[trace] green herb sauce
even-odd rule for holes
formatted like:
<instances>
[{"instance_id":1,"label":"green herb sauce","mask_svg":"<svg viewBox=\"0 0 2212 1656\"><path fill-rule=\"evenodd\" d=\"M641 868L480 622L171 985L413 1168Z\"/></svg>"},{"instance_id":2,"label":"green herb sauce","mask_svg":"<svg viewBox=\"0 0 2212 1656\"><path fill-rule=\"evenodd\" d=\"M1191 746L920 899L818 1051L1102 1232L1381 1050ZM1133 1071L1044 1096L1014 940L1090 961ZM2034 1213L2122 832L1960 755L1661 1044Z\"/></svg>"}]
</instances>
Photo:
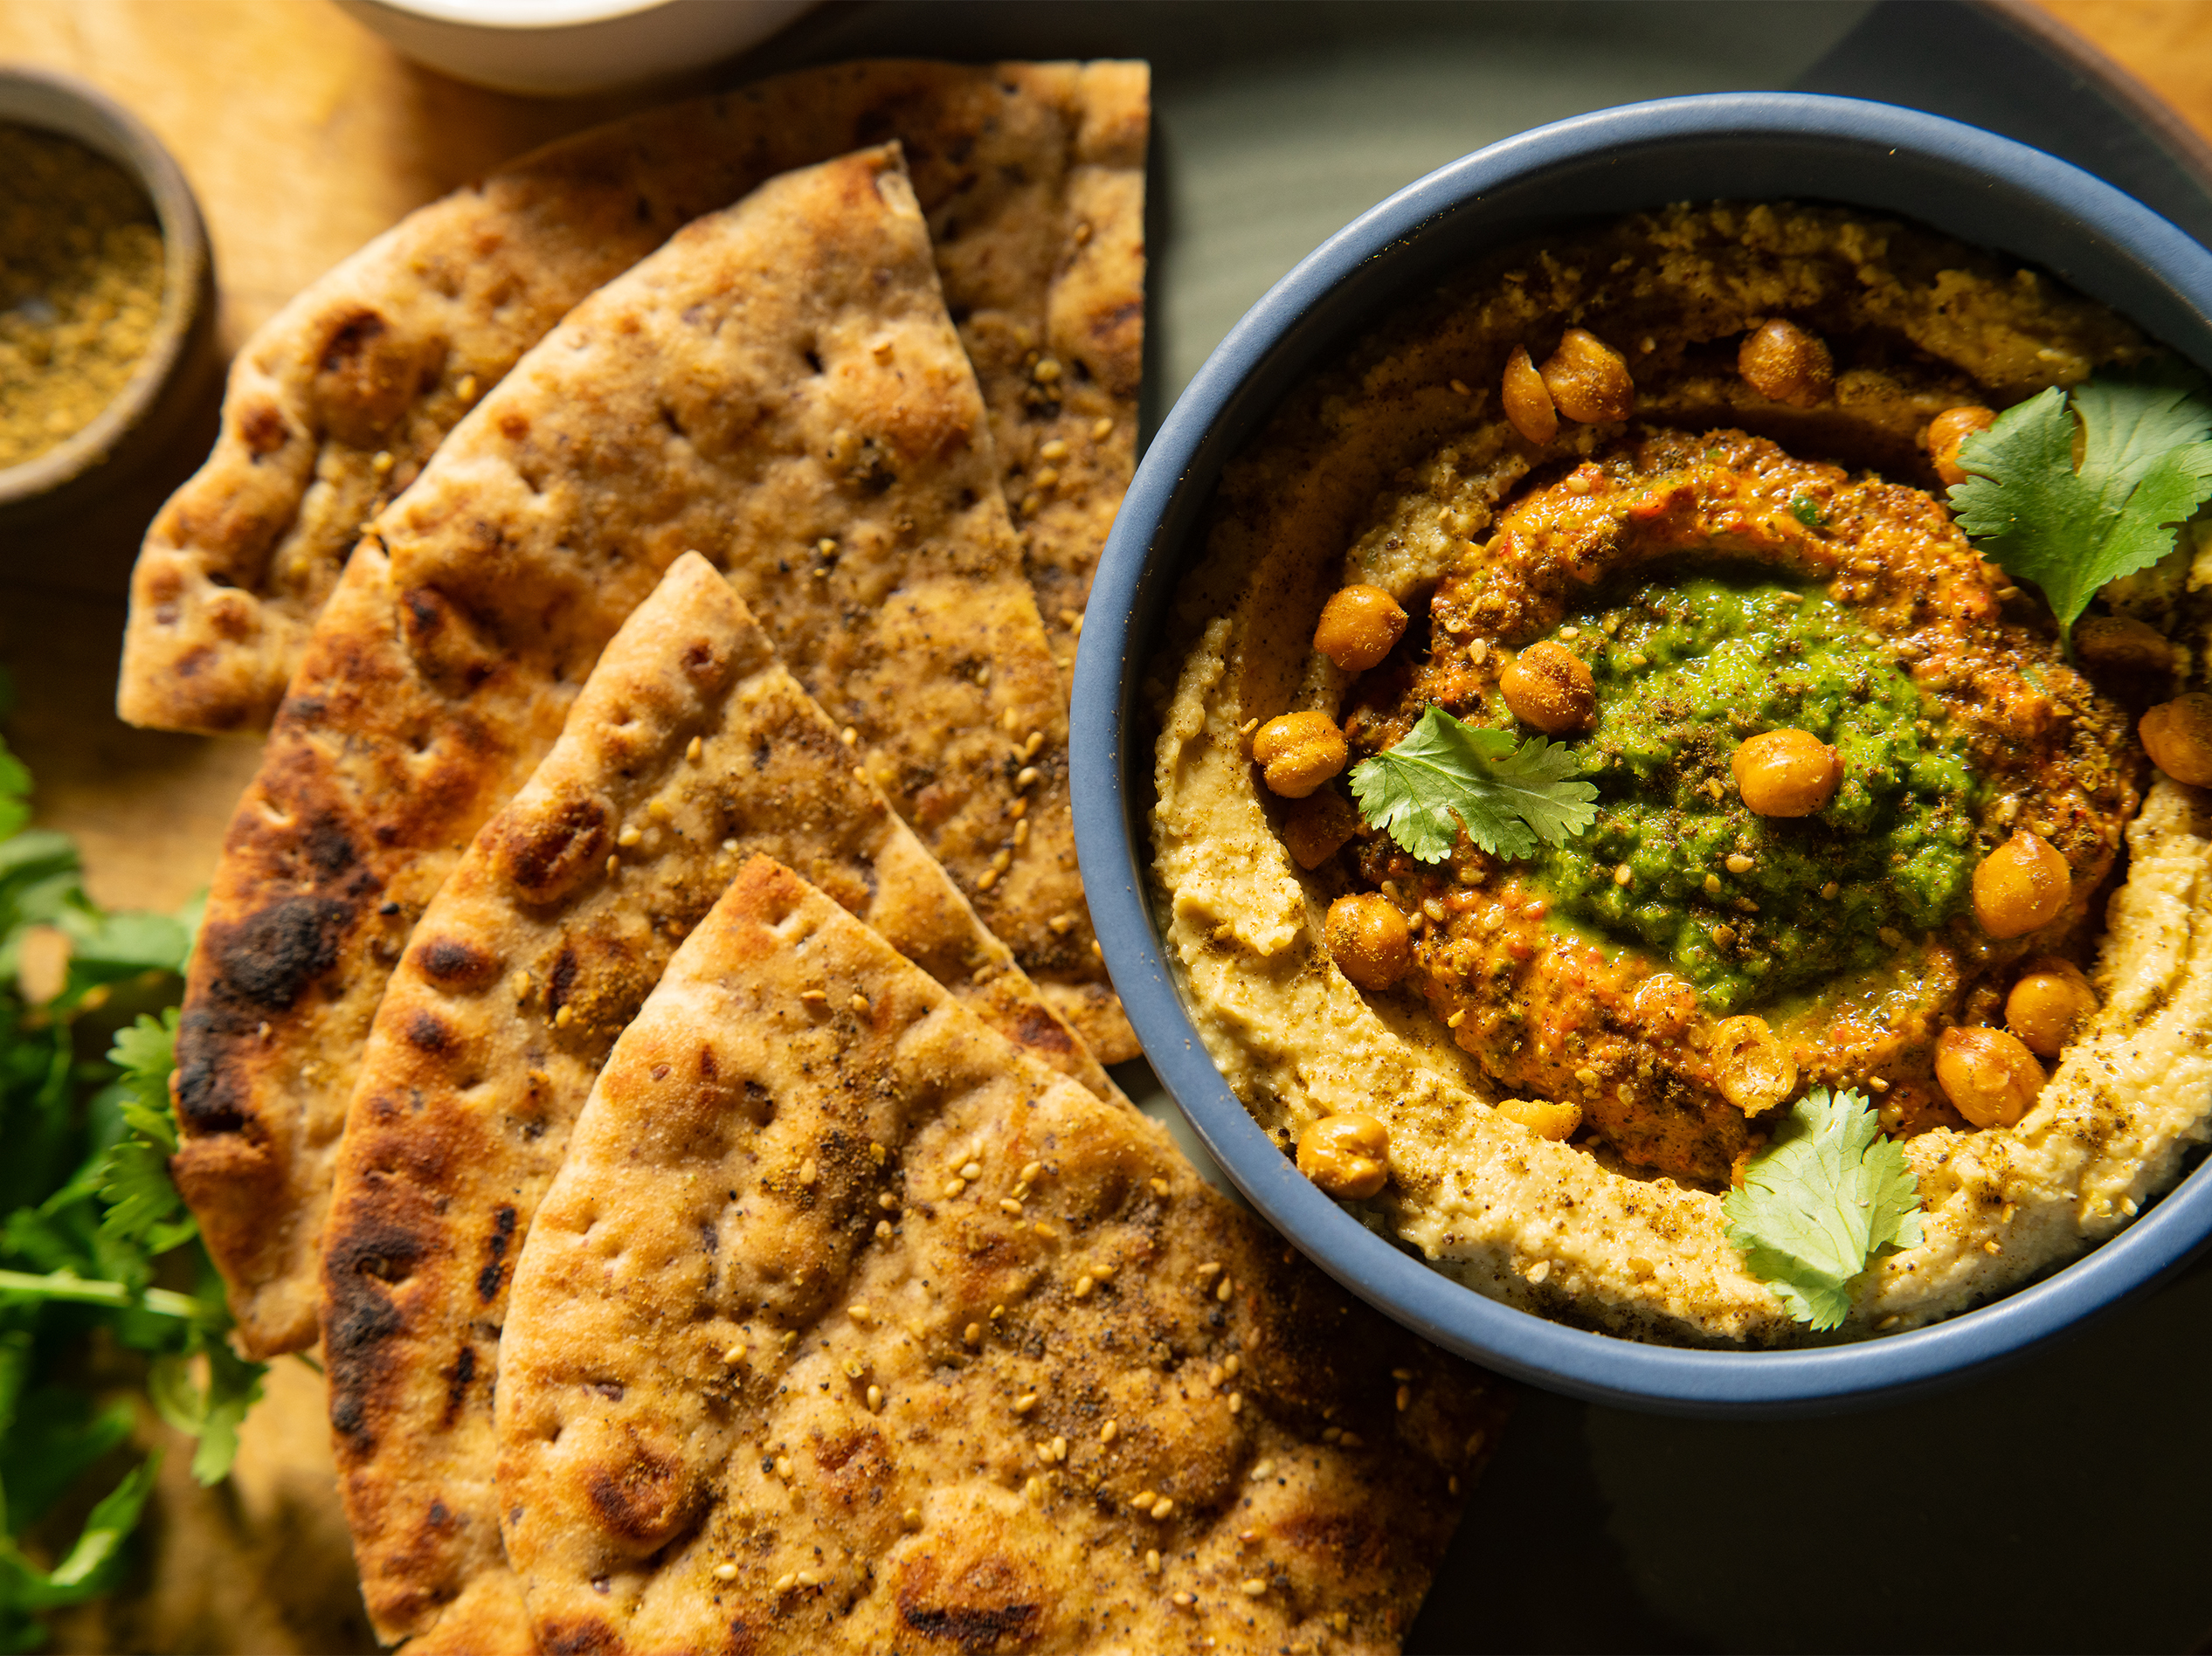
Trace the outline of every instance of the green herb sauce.
<instances>
[{"instance_id":1,"label":"green herb sauce","mask_svg":"<svg viewBox=\"0 0 2212 1656\"><path fill-rule=\"evenodd\" d=\"M1598 821L1586 834L1538 852L1533 870L1565 919L1661 956L1718 1011L1732 1011L1896 956L1902 936L1933 930L1966 905L1974 864L1978 783L1961 737L1846 610L1815 590L1715 576L1642 585L1607 607L1566 619L1554 637L1593 668L1600 710L1590 733L1573 744L1600 792ZM1733 751L1747 737L1783 726L1810 731L1842 754L1844 779L1827 807L1805 819L1763 818L1743 807L1729 765Z\"/></svg>"}]
</instances>

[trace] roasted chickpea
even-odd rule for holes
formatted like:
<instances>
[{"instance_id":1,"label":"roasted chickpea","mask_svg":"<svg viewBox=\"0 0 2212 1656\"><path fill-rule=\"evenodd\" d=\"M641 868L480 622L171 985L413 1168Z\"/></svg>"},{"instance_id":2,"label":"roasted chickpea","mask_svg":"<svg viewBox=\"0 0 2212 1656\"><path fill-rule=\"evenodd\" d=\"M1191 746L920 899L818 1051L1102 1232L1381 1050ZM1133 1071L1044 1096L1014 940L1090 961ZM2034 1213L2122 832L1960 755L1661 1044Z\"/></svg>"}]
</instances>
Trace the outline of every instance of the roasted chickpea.
<instances>
[{"instance_id":1,"label":"roasted chickpea","mask_svg":"<svg viewBox=\"0 0 2212 1656\"><path fill-rule=\"evenodd\" d=\"M1765 817L1791 818L1813 815L1828 804L1839 787L1843 767L1838 752L1807 731L1787 728L1762 733L1742 742L1731 756L1731 769L1746 810Z\"/></svg>"},{"instance_id":2,"label":"roasted chickpea","mask_svg":"<svg viewBox=\"0 0 2212 1656\"><path fill-rule=\"evenodd\" d=\"M1658 972L1645 979L1635 990L1631 1004L1635 1019L1650 1035L1663 1040L1681 1033L1695 1018L1698 1004L1695 990L1687 981L1670 973Z\"/></svg>"},{"instance_id":3,"label":"roasted chickpea","mask_svg":"<svg viewBox=\"0 0 2212 1656\"><path fill-rule=\"evenodd\" d=\"M1559 411L1580 424L1597 424L1627 420L1635 410L1635 388L1624 357L1584 328L1568 328L1555 352L1540 369L1542 382Z\"/></svg>"},{"instance_id":4,"label":"roasted chickpea","mask_svg":"<svg viewBox=\"0 0 2212 1656\"><path fill-rule=\"evenodd\" d=\"M1824 342L1787 320L1775 317L1745 337L1738 354L1738 373L1761 396L1797 408L1810 409L1827 400L1834 387L1833 356Z\"/></svg>"},{"instance_id":5,"label":"roasted chickpea","mask_svg":"<svg viewBox=\"0 0 2212 1656\"><path fill-rule=\"evenodd\" d=\"M1497 1113L1548 1140L1560 1142L1571 1137L1580 1125L1583 1112L1579 1105L1545 1101L1510 1099L1500 1101L1496 1107Z\"/></svg>"},{"instance_id":6,"label":"roasted chickpea","mask_svg":"<svg viewBox=\"0 0 2212 1656\"><path fill-rule=\"evenodd\" d=\"M1313 638L1314 647L1331 659L1338 668L1349 672L1366 671L1380 663L1402 636L1407 625L1407 613L1386 590L1371 584L1355 583L1342 588L1331 597L1322 611Z\"/></svg>"},{"instance_id":7,"label":"roasted chickpea","mask_svg":"<svg viewBox=\"0 0 2212 1656\"><path fill-rule=\"evenodd\" d=\"M2083 974L2070 963L2053 957L2031 962L2012 987L2005 1004L2005 1024L2032 1052L2043 1057L2056 1057L2098 1008L2098 998Z\"/></svg>"},{"instance_id":8,"label":"roasted chickpea","mask_svg":"<svg viewBox=\"0 0 2212 1656\"><path fill-rule=\"evenodd\" d=\"M1498 680L1501 693L1514 717L1550 735L1566 735L1580 731L1592 721L1597 709L1594 681L1589 667L1564 646L1546 639L1519 652L1503 669Z\"/></svg>"},{"instance_id":9,"label":"roasted chickpea","mask_svg":"<svg viewBox=\"0 0 2212 1656\"><path fill-rule=\"evenodd\" d=\"M1966 405L1947 410L1932 419L1928 431L1927 444L1935 472L1946 485L1953 486L1964 483L1969 475L1958 463L1959 445L1968 435L1988 429L1997 417L1994 410L1976 405Z\"/></svg>"},{"instance_id":10,"label":"roasted chickpea","mask_svg":"<svg viewBox=\"0 0 2212 1656\"><path fill-rule=\"evenodd\" d=\"M2171 672L2175 663L2175 648L2166 637L2146 624L2132 617L2109 615L2083 618L2073 628L2073 644L2077 658L2088 667L2141 673L2164 673Z\"/></svg>"},{"instance_id":11,"label":"roasted chickpea","mask_svg":"<svg viewBox=\"0 0 2212 1656\"><path fill-rule=\"evenodd\" d=\"M1791 1052L1764 1019L1753 1015L1740 1015L1720 1021L1712 1030L1709 1047L1713 1064L1715 1085L1730 1103L1750 1117L1782 1102L1797 1087L1798 1066Z\"/></svg>"},{"instance_id":12,"label":"roasted chickpea","mask_svg":"<svg viewBox=\"0 0 2212 1656\"><path fill-rule=\"evenodd\" d=\"M1310 1125L1300 1136L1296 1155L1298 1170L1326 1194L1339 1200L1360 1199L1376 1195L1389 1180L1387 1128L1375 1117L1360 1112L1344 1112L1322 1118Z\"/></svg>"},{"instance_id":13,"label":"roasted chickpea","mask_svg":"<svg viewBox=\"0 0 2212 1656\"><path fill-rule=\"evenodd\" d=\"M1315 710L1285 714L1268 721L1254 735L1251 756L1262 767L1265 783L1275 794L1289 798L1303 798L1341 771L1348 762L1349 749L1342 731L1327 714Z\"/></svg>"},{"instance_id":14,"label":"roasted chickpea","mask_svg":"<svg viewBox=\"0 0 2212 1656\"><path fill-rule=\"evenodd\" d=\"M2139 721L2139 731L2146 750L2159 769L2175 781L2196 787L2212 787L2212 693L2194 692L2150 708Z\"/></svg>"},{"instance_id":15,"label":"roasted chickpea","mask_svg":"<svg viewBox=\"0 0 2212 1656\"><path fill-rule=\"evenodd\" d=\"M1314 870L1333 856L1357 831L1358 819L1355 811L1337 790L1318 790L1285 808L1282 822L1282 838L1293 858L1303 870Z\"/></svg>"},{"instance_id":16,"label":"roasted chickpea","mask_svg":"<svg viewBox=\"0 0 2212 1656\"><path fill-rule=\"evenodd\" d=\"M1324 923L1324 937L1333 959L1344 976L1361 989L1378 991L1390 989L1411 969L1414 959L1408 924L1398 908L1378 893L1346 894L1332 901Z\"/></svg>"},{"instance_id":17,"label":"roasted chickpea","mask_svg":"<svg viewBox=\"0 0 2212 1656\"><path fill-rule=\"evenodd\" d=\"M2001 939L2022 935L2050 922L2063 911L2070 894L2070 870L2063 857L2039 835L2022 828L1984 859L1972 875L1973 904L1976 918L1986 935Z\"/></svg>"},{"instance_id":18,"label":"roasted chickpea","mask_svg":"<svg viewBox=\"0 0 2212 1656\"><path fill-rule=\"evenodd\" d=\"M1977 1128L2016 1126L2031 1108L2046 1077L2041 1065L2026 1045L2011 1033L1974 1025L1946 1030L1937 1041L1934 1068L1938 1082L1953 1107Z\"/></svg>"},{"instance_id":19,"label":"roasted chickpea","mask_svg":"<svg viewBox=\"0 0 2212 1656\"><path fill-rule=\"evenodd\" d=\"M1557 435L1558 417L1551 393L1524 346L1517 346L1510 357L1503 378L1502 404L1508 418L1518 434L1529 442L1539 445L1550 443Z\"/></svg>"}]
</instances>

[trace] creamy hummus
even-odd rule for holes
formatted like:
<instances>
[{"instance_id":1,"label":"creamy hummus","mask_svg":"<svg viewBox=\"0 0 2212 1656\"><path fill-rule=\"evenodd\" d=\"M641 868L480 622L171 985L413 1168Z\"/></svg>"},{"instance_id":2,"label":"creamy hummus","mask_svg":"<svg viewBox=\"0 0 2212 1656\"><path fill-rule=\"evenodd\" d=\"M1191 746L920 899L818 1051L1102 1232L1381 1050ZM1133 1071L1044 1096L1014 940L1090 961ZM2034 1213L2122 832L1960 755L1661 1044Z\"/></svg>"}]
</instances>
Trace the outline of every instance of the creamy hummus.
<instances>
[{"instance_id":1,"label":"creamy hummus","mask_svg":"<svg viewBox=\"0 0 2212 1656\"><path fill-rule=\"evenodd\" d=\"M2086 679L2060 660L2047 611L1974 557L1949 522L1925 444L1931 420L1960 405L2003 406L2149 351L2127 325L2039 278L1920 231L1825 209L1681 207L1495 258L1372 335L1296 393L1222 480L1205 560L1179 593L1158 707L1154 870L1167 939L1201 1035L1233 1089L1288 1152L1315 1121L1358 1111L1387 1128L1389 1182L1360 1214L1478 1291L1566 1320L1653 1339L1786 1343L1806 1336L1724 1237L1728 1170L1764 1141L1711 1087L1713 1020L1745 1007L1773 1019L1801 1079L1868 1087L1918 1179L1925 1241L1877 1259L1857 1287L1848 1335L1918 1327L2015 1287L2119 1228L2173 1182L2212 1116L2212 817L2206 795L2149 772L2129 730L2141 700L2183 687L2193 579L2187 552L2105 596L2178 644ZM1261 783L1251 732L1288 710L1318 709L1342 721L1358 752L1386 749L1425 704L1484 716L1504 657L1542 637L1620 679L1590 760L1608 780L1596 830L1565 856L1414 868L1325 792L1295 805ZM1720 811L1638 815L1631 771L1654 729L1680 746L1704 723L1756 727L1760 669L1724 659L1742 635L1787 652L1801 701L1853 703L1822 735L1857 756L1851 775L1902 779L1832 815L1893 838L1815 845L1839 876L1820 884L1803 836L1767 845ZM2079 960L2101 1001L2016 1126L1974 1128L1927 1080L1926 1049L1938 1028L1983 1023L2028 950ZM2061 848L2074 879L2063 913L2019 942L1981 939L1966 907L1966 871L2024 823ZM1539 361L1580 328L1626 361L1634 409L1570 406L1548 438L1509 414L1518 347ZM1378 887L1411 917L1423 966L1393 989L1355 987L1324 942L1331 898ZM1349 583L1382 588L1419 620L1391 663L1350 673L1312 647L1322 604ZM1817 396L1754 370L1742 342L1779 316L1821 348ZM1545 1137L1531 1098L1580 1123L1569 1138ZM1336 811L1322 857L1284 843Z\"/></svg>"}]
</instances>

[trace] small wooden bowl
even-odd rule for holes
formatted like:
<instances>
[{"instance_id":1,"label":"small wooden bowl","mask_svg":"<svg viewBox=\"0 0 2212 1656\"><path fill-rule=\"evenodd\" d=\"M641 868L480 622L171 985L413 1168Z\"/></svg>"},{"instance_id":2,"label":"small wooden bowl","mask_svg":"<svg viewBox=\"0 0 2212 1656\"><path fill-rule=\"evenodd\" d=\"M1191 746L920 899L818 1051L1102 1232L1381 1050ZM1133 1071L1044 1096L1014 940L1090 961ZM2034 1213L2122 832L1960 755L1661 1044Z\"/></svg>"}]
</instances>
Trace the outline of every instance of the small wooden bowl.
<instances>
[{"instance_id":1,"label":"small wooden bowl","mask_svg":"<svg viewBox=\"0 0 2212 1656\"><path fill-rule=\"evenodd\" d=\"M144 356L115 397L82 431L31 459L0 470L0 532L56 517L109 494L172 434L215 368L215 274L198 205L175 160L137 118L98 90L71 77L24 67L0 67L0 121L60 134L114 161L141 186L155 209L164 245L164 287L160 317Z\"/></svg>"}]
</instances>

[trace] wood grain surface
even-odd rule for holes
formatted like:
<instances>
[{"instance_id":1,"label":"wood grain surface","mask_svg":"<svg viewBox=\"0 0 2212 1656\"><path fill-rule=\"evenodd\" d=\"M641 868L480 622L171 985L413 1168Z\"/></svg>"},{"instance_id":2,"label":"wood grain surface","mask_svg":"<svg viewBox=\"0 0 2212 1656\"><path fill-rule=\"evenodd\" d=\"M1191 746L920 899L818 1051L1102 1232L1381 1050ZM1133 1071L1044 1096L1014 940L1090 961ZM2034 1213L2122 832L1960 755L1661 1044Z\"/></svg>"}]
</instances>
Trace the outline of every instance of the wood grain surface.
<instances>
[{"instance_id":1,"label":"wood grain surface","mask_svg":"<svg viewBox=\"0 0 2212 1656\"><path fill-rule=\"evenodd\" d=\"M714 85L714 71L624 95L551 101L465 86L410 64L324 0L0 0L0 64L29 64L73 73L115 96L143 118L181 162L202 203L217 260L225 355L296 291L405 213L526 148L636 108ZM258 741L188 737L128 729L111 713L127 576L141 532L162 499L204 455L215 429L211 401L142 476L94 514L0 542L0 653L17 691L6 735L38 776L38 819L79 838L94 896L114 906L173 907L207 884L223 825L257 758ZM272 1397L248 1420L238 1477L222 1491L199 1492L183 1473L190 1448L172 1440L152 1529L149 1570L131 1598L78 1614L62 1631L61 1648L284 1650L370 1648L350 1580L315 1376L291 1363L273 1377ZM2212 0L2033 0L2172 105L2197 132L2212 140ZM149 1419L148 1440L174 1436Z\"/></svg>"},{"instance_id":2,"label":"wood grain surface","mask_svg":"<svg viewBox=\"0 0 2212 1656\"><path fill-rule=\"evenodd\" d=\"M2032 0L2040 10L2084 38L2169 105L2207 140L2212 141L2212 0Z\"/></svg>"}]
</instances>

